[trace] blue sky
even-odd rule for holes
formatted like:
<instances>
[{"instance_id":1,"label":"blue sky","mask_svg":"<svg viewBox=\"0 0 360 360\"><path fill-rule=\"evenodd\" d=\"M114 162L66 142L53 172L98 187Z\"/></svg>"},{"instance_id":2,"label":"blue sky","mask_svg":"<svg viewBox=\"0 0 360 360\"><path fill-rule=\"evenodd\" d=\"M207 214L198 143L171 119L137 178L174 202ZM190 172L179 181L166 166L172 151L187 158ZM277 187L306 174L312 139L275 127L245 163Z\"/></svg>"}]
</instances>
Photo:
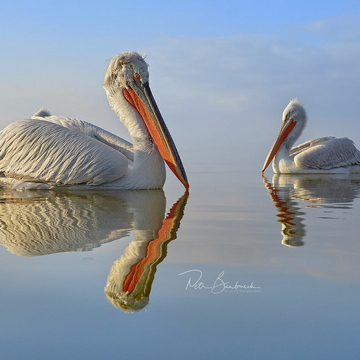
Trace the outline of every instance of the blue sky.
<instances>
[{"instance_id":1,"label":"blue sky","mask_svg":"<svg viewBox=\"0 0 360 360\"><path fill-rule=\"evenodd\" d=\"M121 51L135 50L147 55L150 66L150 82L155 97L182 156L192 159L194 151L207 153L215 148L232 153L232 161L248 162L247 167L260 168L280 125L282 112L291 98L298 97L308 110L309 122L301 140L330 135L351 137L360 147L360 122L356 107L360 86L360 28L359 23L360 3L353 1L305 1L301 2L281 1L232 1L225 3L218 1L106 1L0 1L0 127L4 126L15 120L29 117L42 106L46 106L54 115L65 115L79 118L96 124L127 138L127 133L109 107L101 84L107 60ZM221 151L215 151L210 159L222 161Z\"/></svg>"},{"instance_id":2,"label":"blue sky","mask_svg":"<svg viewBox=\"0 0 360 360\"><path fill-rule=\"evenodd\" d=\"M358 1L304 1L300 2L292 1L229 1L225 3L220 1L115 1L81 1L75 2L66 0L62 1L1 1L1 26L6 29L10 38L14 37L21 41L29 35L37 35L43 39L81 38L114 35L114 30L118 31L118 37L129 36L136 41L142 40L151 41L162 35L177 36L213 37L235 35L241 33L245 34L264 33L272 32L284 25L308 23L321 19L343 16L359 11L360 7Z\"/></svg>"}]
</instances>

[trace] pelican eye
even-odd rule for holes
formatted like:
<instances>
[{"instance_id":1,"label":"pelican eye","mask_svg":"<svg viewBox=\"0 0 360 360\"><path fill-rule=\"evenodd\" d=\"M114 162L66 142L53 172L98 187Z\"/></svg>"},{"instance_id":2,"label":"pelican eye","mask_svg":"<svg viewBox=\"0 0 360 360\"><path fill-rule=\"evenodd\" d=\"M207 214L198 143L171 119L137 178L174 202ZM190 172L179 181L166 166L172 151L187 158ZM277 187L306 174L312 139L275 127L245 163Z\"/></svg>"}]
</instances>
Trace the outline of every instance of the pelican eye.
<instances>
[{"instance_id":1,"label":"pelican eye","mask_svg":"<svg viewBox=\"0 0 360 360\"><path fill-rule=\"evenodd\" d=\"M141 78L140 74L135 72L133 75L134 80L136 81L140 81L141 79Z\"/></svg>"}]
</instances>

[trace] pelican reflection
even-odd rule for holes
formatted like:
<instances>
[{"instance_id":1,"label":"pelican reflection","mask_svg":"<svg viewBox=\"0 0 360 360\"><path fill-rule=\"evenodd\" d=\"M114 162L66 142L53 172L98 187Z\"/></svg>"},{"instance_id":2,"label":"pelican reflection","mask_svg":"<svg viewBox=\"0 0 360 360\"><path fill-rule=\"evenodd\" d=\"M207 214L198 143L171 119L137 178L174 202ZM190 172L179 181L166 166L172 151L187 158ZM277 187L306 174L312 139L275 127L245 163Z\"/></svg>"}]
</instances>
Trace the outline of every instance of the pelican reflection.
<instances>
[{"instance_id":1,"label":"pelican reflection","mask_svg":"<svg viewBox=\"0 0 360 360\"><path fill-rule=\"evenodd\" d=\"M180 221L183 215L188 195L187 191L184 196L175 203L163 221L154 222L145 226L135 226L134 235L134 239L126 249L124 253L113 265L110 271L105 289L105 293L109 301L116 307L126 312L133 312L138 311L145 307L149 301L149 297L156 270L157 265L163 261L167 254L167 247L168 243L176 238L177 231L180 225ZM143 225L142 218L139 223ZM144 219L146 223L146 216Z\"/></svg>"},{"instance_id":2,"label":"pelican reflection","mask_svg":"<svg viewBox=\"0 0 360 360\"><path fill-rule=\"evenodd\" d=\"M166 256L168 242L175 240L188 196L188 191L174 204L165 218L166 200L163 190L140 190L142 191L98 192L93 191L86 193L40 191L18 192L5 191L0 193L0 240L7 249L18 256L36 256L62 252L85 251L98 247L102 244L129 235L132 230L134 237L123 254L112 266L105 289L105 293L109 301L115 306L126 312L138 311L147 305L157 266Z\"/></svg>"},{"instance_id":3,"label":"pelican reflection","mask_svg":"<svg viewBox=\"0 0 360 360\"><path fill-rule=\"evenodd\" d=\"M360 189L360 175L358 174L304 175L298 175L274 174L272 184L263 176L264 185L269 191L269 195L278 211L277 217L282 226L281 234L283 235L282 244L287 246L294 247L304 245L304 238L306 234L303 216L307 214L302 210L311 207L318 208L341 209L351 209L354 199L359 197Z\"/></svg>"}]
</instances>

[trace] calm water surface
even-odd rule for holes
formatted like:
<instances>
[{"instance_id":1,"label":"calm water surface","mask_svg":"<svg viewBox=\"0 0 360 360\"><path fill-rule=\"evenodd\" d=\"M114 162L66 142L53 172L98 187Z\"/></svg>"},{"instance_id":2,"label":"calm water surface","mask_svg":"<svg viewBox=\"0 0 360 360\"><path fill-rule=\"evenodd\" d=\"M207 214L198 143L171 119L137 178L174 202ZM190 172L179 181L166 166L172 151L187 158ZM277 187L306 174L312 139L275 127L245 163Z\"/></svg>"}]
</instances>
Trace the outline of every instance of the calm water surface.
<instances>
[{"instance_id":1,"label":"calm water surface","mask_svg":"<svg viewBox=\"0 0 360 360\"><path fill-rule=\"evenodd\" d=\"M282 176L262 178L260 172L242 172L235 170L231 164L203 164L189 168L190 194L185 193L170 175L164 191L62 193L46 192L0 193L0 205L1 327L0 345L1 359L116 359L140 357L150 359L221 359L226 357L252 359L358 359L360 351L359 339L360 249L359 229L360 209L360 177L325 176L321 177Z\"/></svg>"}]
</instances>

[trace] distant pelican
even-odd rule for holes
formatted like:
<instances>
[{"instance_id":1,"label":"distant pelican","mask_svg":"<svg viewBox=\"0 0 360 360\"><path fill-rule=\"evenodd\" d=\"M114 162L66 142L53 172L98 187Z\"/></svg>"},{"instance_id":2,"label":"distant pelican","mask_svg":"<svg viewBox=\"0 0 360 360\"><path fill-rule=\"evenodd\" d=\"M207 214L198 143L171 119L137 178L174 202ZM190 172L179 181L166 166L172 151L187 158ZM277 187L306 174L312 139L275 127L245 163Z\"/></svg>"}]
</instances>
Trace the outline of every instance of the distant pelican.
<instances>
[{"instance_id":1,"label":"distant pelican","mask_svg":"<svg viewBox=\"0 0 360 360\"><path fill-rule=\"evenodd\" d=\"M43 108L30 119L17 121L6 127L0 134L0 168L1 182L9 184L15 189L43 189L67 187L74 187L80 189L98 188L113 189L159 189L164 185L166 175L164 161L184 185L188 189L187 177L179 155L172 139L159 111L149 87L149 79L148 66L143 57L135 52L125 52L116 56L110 61L105 74L104 86L110 105L128 130L133 140L133 145L122 139L98 127L80 120L59 116L52 116Z\"/></svg>"},{"instance_id":2,"label":"distant pelican","mask_svg":"<svg viewBox=\"0 0 360 360\"><path fill-rule=\"evenodd\" d=\"M300 136L306 124L307 119L305 110L301 104L295 99L289 103L283 113L283 118L281 127L272 147L263 166L262 172L264 172L274 157L273 170L276 173L355 173L360 172L360 152L351 140L347 138L324 137L308 141L296 147L291 148L295 142Z\"/></svg>"}]
</instances>

